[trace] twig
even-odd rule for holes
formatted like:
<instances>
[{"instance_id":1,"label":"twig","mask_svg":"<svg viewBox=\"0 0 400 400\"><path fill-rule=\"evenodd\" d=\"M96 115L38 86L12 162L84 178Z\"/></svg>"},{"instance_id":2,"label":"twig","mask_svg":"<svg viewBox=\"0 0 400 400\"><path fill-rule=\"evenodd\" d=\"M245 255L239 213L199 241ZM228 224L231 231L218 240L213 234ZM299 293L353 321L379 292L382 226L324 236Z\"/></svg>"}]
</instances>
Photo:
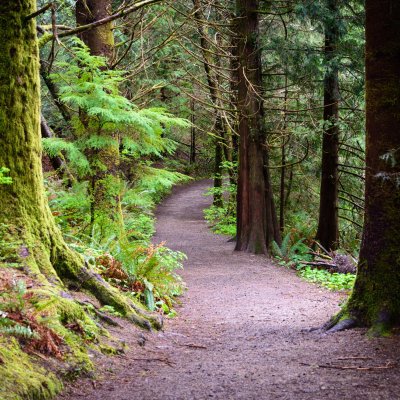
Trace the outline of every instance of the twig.
<instances>
[{"instance_id":1,"label":"twig","mask_svg":"<svg viewBox=\"0 0 400 400\"><path fill-rule=\"evenodd\" d=\"M130 358L130 360L137 361L157 361L166 363L168 366L173 367L175 363L165 358Z\"/></svg>"},{"instance_id":2,"label":"twig","mask_svg":"<svg viewBox=\"0 0 400 400\"><path fill-rule=\"evenodd\" d=\"M207 347L202 345L190 344L180 344L180 346L182 346L198 349L207 349Z\"/></svg>"},{"instance_id":3,"label":"twig","mask_svg":"<svg viewBox=\"0 0 400 400\"><path fill-rule=\"evenodd\" d=\"M329 252L317 241L314 241L317 246L326 254L329 256L331 256Z\"/></svg>"},{"instance_id":4,"label":"twig","mask_svg":"<svg viewBox=\"0 0 400 400\"><path fill-rule=\"evenodd\" d=\"M327 267L336 268L337 266L336 264L332 264L322 260L318 262L313 262L301 261L301 264L309 265L314 266L323 266Z\"/></svg>"},{"instance_id":5,"label":"twig","mask_svg":"<svg viewBox=\"0 0 400 400\"><path fill-rule=\"evenodd\" d=\"M306 363L300 363L300 365L308 366L313 367L311 366L315 366L319 368L333 369L348 370L360 370L364 371L373 370L381 370L394 368L397 365L391 361L388 361L386 365L382 366L369 366L365 367L359 366L350 366L330 365L326 364L318 365L314 365ZM363 359L365 358L360 357L359 359ZM365 359L369 359L371 358L366 357ZM357 359L357 357L356 357L352 359Z\"/></svg>"},{"instance_id":6,"label":"twig","mask_svg":"<svg viewBox=\"0 0 400 400\"><path fill-rule=\"evenodd\" d=\"M48 10L49 8L53 6L53 2L51 2L49 3L35 12L31 14L30 14L23 19L26 21L30 21L28 20L32 19Z\"/></svg>"}]
</instances>

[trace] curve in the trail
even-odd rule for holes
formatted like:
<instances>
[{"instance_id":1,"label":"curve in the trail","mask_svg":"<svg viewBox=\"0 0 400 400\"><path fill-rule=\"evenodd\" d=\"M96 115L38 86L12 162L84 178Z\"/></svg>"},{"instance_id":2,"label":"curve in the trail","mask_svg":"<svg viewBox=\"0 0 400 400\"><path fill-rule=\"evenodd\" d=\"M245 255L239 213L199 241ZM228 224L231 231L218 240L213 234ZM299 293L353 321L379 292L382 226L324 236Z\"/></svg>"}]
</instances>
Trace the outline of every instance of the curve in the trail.
<instances>
[{"instance_id":1,"label":"curve in the trail","mask_svg":"<svg viewBox=\"0 0 400 400\"><path fill-rule=\"evenodd\" d=\"M203 195L210 182L200 181L174 190L158 209L156 242L167 241L168 247L185 252L189 256L182 274L190 290L183 296L178 318L167 321L164 332L148 334L143 338L144 347L136 345L137 336L125 329L124 339L130 344L130 350L123 357L111 359L101 367L102 377L94 389L88 385L79 392L87 399L140 400L249 399L400 399L400 382L397 365L400 359L400 349L398 337L386 339L367 339L361 329L329 335L309 331L310 327L320 326L339 309L338 304L344 297L302 281L291 271L274 265L266 257L234 252L233 245L224 237L211 234L203 219L203 209L210 204L210 198ZM74 389L67 398L78 399L79 390Z\"/></svg>"}]
</instances>

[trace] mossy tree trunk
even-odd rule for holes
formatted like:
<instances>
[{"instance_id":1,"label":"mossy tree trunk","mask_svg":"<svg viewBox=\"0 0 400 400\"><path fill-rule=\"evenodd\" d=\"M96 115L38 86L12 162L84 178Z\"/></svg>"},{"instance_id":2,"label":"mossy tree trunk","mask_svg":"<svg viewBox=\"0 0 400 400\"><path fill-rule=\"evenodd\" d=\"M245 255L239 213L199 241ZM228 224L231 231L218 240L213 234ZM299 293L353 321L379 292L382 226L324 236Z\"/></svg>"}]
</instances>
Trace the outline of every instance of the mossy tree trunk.
<instances>
[{"instance_id":1,"label":"mossy tree trunk","mask_svg":"<svg viewBox=\"0 0 400 400\"><path fill-rule=\"evenodd\" d=\"M39 58L36 33L36 27L34 19L25 20L25 17L35 11L36 0L3 0L0 4L0 54L0 131L0 165L11 169L12 185L3 185L0 190L0 222L7 225L7 237L2 239L18 243L17 251L20 262L30 275L44 284L62 288L63 283L88 290L94 294L102 303L111 305L143 326L150 327L148 319L138 315L134 304L120 294L100 277L89 270L80 256L68 248L55 222L48 205L43 183L41 160L42 152L40 126L40 97Z\"/></svg>"},{"instance_id":2,"label":"mossy tree trunk","mask_svg":"<svg viewBox=\"0 0 400 400\"><path fill-rule=\"evenodd\" d=\"M327 6L328 12L325 18L324 26L325 32L325 66L326 70L324 80L324 111L323 115L324 123L322 150L321 183L320 196L319 219L318 227L316 238L326 249L331 250L337 249L339 242L338 205L338 163L339 141L339 103L340 99L339 88L339 78L338 55L337 50L339 39L339 28L340 20L338 0L327 0Z\"/></svg>"},{"instance_id":3,"label":"mossy tree trunk","mask_svg":"<svg viewBox=\"0 0 400 400\"><path fill-rule=\"evenodd\" d=\"M114 56L114 37L112 29L113 27L113 22L109 22L92 29L88 30L78 35L90 49L91 53L94 55L106 57L109 63L112 63ZM77 26L85 25L96 22L112 15L112 0L76 0L76 20Z\"/></svg>"},{"instance_id":4,"label":"mossy tree trunk","mask_svg":"<svg viewBox=\"0 0 400 400\"><path fill-rule=\"evenodd\" d=\"M365 219L357 276L353 292L346 306L331 322L327 327L336 330L358 325L371 327L372 333L381 334L394 325L398 325L400 321L400 198L400 87L400 3L388 0L366 0L366 7L366 168Z\"/></svg>"},{"instance_id":5,"label":"mossy tree trunk","mask_svg":"<svg viewBox=\"0 0 400 400\"><path fill-rule=\"evenodd\" d=\"M258 42L259 30L259 2L255 0L236 0L239 23L237 25L238 39L237 49L239 62L238 100L239 122L239 170L237 204L237 237L236 250L267 254L269 246L272 240L280 241L280 234L277 222L269 174L267 167L268 157L266 141L266 131L264 123L264 106L262 96L262 90L261 53Z\"/></svg>"}]
</instances>

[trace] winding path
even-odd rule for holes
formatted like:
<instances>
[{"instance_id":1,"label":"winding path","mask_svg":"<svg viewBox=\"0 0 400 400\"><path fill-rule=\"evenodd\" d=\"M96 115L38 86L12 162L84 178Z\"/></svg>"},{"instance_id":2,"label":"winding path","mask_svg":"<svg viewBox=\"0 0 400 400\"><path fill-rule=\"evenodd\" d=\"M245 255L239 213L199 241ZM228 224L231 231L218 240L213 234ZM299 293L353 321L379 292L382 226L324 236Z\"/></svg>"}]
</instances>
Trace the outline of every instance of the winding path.
<instances>
[{"instance_id":1,"label":"winding path","mask_svg":"<svg viewBox=\"0 0 400 400\"><path fill-rule=\"evenodd\" d=\"M182 274L190 289L183 298L178 317L167 322L163 333L142 333L128 325L122 330L114 330L114 335L127 342L129 349L125 354L111 358L99 357L99 376L96 381L82 380L67 389L60 399L147 400L244 399L374 399L400 399L400 349L399 336L383 339L367 339L362 329L327 335L309 331L309 327L320 326L339 309L340 295L326 291L299 279L292 271L274 265L265 257L233 252L233 244L227 242L226 238L212 234L203 220L202 210L210 204L210 198L202 196L209 182L201 181L175 189L158 209L156 242L167 241L168 247L185 252L189 256Z\"/></svg>"}]
</instances>

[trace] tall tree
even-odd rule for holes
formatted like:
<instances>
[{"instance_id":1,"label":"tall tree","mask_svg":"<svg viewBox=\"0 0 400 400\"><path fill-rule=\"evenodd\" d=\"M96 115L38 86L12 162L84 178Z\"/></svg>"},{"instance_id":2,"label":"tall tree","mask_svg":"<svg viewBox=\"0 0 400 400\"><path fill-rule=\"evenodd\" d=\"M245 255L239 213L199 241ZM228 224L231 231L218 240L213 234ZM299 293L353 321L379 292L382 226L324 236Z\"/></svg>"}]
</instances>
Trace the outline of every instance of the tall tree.
<instances>
[{"instance_id":1,"label":"tall tree","mask_svg":"<svg viewBox=\"0 0 400 400\"><path fill-rule=\"evenodd\" d=\"M0 51L2 55L0 62L0 145L2 149L0 153L0 165L10 168L13 182L0 190L0 221L7 226L8 233L5 239L18 244L17 253L26 270L44 284L64 286L61 282L91 291L102 303L112 305L142 326L151 327L148 319L137 314L143 312L137 309L131 301L119 294L117 290L111 287L84 265L83 259L66 245L50 211L44 189L41 161L40 106L40 89L38 44L34 18L29 17L35 10L36 0L5 0L0 3Z\"/></svg>"},{"instance_id":2,"label":"tall tree","mask_svg":"<svg viewBox=\"0 0 400 400\"><path fill-rule=\"evenodd\" d=\"M391 326L400 322L400 272L399 268L400 252L399 241L400 219L400 192L399 188L400 166L400 40L400 3L387 0L366 0L366 7L366 168L365 217L357 277L352 295L344 308L326 327L334 331L354 326L370 326L376 334L382 333Z\"/></svg>"},{"instance_id":3,"label":"tall tree","mask_svg":"<svg viewBox=\"0 0 400 400\"><path fill-rule=\"evenodd\" d=\"M339 0L327 0L327 13L324 17L325 44L324 49L326 70L324 80L324 111L323 115L324 125L322 148L321 182L320 197L319 220L316 238L327 250L334 250L338 247L339 237L338 210L338 163L339 141L339 103L340 99L339 88L339 72L337 56L337 50L339 39Z\"/></svg>"},{"instance_id":4,"label":"tall tree","mask_svg":"<svg viewBox=\"0 0 400 400\"><path fill-rule=\"evenodd\" d=\"M119 187L121 186L119 175L120 158L118 140L115 140L113 145L90 150L87 155L93 168L90 187L91 209L91 223L92 229L97 222L105 226L110 225L110 227L119 238L124 237L124 228ZM106 23L79 34L79 36L89 48L92 55L100 56L104 56L110 66L113 62L114 48L113 22L110 21ZM112 15L112 0L77 0L76 5L76 23L78 27L98 22ZM88 129L87 117L84 111L81 114L81 120ZM118 139L116 131L113 136ZM109 133L102 134L107 137ZM107 236L110 232L105 232Z\"/></svg>"},{"instance_id":5,"label":"tall tree","mask_svg":"<svg viewBox=\"0 0 400 400\"><path fill-rule=\"evenodd\" d=\"M261 52L259 44L259 2L255 0L237 0L237 38L238 42L237 51L239 66L238 101L240 142L239 147L239 167L237 205L237 237L236 250L267 254L269 245L273 239L279 241L280 234L273 202L272 191L268 168L268 153L266 141L266 130L264 122L264 105L262 87L262 75Z\"/></svg>"}]
</instances>

